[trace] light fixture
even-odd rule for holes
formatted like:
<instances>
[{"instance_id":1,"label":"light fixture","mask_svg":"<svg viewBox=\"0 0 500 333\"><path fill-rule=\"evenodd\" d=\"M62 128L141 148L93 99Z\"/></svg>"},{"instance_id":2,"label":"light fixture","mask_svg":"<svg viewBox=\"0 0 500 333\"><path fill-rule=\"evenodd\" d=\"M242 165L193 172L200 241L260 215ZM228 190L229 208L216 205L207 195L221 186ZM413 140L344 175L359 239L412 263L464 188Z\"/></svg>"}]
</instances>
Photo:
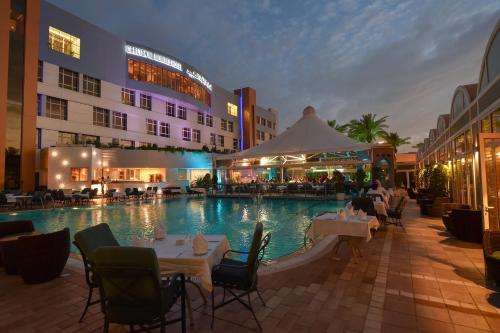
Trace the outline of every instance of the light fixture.
<instances>
[{"instance_id":1,"label":"light fixture","mask_svg":"<svg viewBox=\"0 0 500 333\"><path fill-rule=\"evenodd\" d=\"M81 186L82 191L85 187L85 185L81 185Z\"/></svg>"},{"instance_id":2,"label":"light fixture","mask_svg":"<svg viewBox=\"0 0 500 333\"><path fill-rule=\"evenodd\" d=\"M95 156L96 156L96 151L92 151L92 155Z\"/></svg>"},{"instance_id":3,"label":"light fixture","mask_svg":"<svg viewBox=\"0 0 500 333\"><path fill-rule=\"evenodd\" d=\"M61 174L56 174L55 177L58 181L59 180L61 179Z\"/></svg>"},{"instance_id":4,"label":"light fixture","mask_svg":"<svg viewBox=\"0 0 500 333\"><path fill-rule=\"evenodd\" d=\"M87 156L87 152L82 152L81 155L82 158L86 158Z\"/></svg>"},{"instance_id":5,"label":"light fixture","mask_svg":"<svg viewBox=\"0 0 500 333\"><path fill-rule=\"evenodd\" d=\"M101 165L102 163L102 161L100 159L98 162L98 165Z\"/></svg>"},{"instance_id":6,"label":"light fixture","mask_svg":"<svg viewBox=\"0 0 500 333\"><path fill-rule=\"evenodd\" d=\"M54 151L51 152L51 156L53 157L57 157L58 156L58 152L54 150Z\"/></svg>"},{"instance_id":7,"label":"light fixture","mask_svg":"<svg viewBox=\"0 0 500 333\"><path fill-rule=\"evenodd\" d=\"M64 183L60 183L59 185L59 189L60 187L61 189L65 187L65 184Z\"/></svg>"},{"instance_id":8,"label":"light fixture","mask_svg":"<svg viewBox=\"0 0 500 333\"><path fill-rule=\"evenodd\" d=\"M67 161L69 160L63 160L62 163L62 165L67 166L69 162Z\"/></svg>"}]
</instances>

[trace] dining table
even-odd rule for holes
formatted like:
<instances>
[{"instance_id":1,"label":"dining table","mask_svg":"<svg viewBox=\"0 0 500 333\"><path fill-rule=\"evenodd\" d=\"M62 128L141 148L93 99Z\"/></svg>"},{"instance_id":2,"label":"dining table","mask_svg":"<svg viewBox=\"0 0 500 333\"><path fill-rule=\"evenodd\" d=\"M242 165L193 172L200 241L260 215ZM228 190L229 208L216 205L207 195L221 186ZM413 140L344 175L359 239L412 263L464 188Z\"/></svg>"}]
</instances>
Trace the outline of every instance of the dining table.
<instances>
[{"instance_id":1,"label":"dining table","mask_svg":"<svg viewBox=\"0 0 500 333\"><path fill-rule=\"evenodd\" d=\"M341 216L336 213L323 213L313 218L309 232L309 237L315 242L316 242L328 235L337 235L338 239L336 244L334 247L334 252L337 256L341 243L345 242L350 245L353 256L354 262L358 263L358 259L363 256L359 247L360 242L364 240L368 243L372 238L372 230L379 229L380 223L377 218L378 217L368 215L363 217L359 215ZM338 260L338 257L333 258Z\"/></svg>"},{"instance_id":2,"label":"dining table","mask_svg":"<svg viewBox=\"0 0 500 333\"><path fill-rule=\"evenodd\" d=\"M32 198L34 196L30 195L14 195L13 198L17 201L15 202L20 204L18 205L22 208L26 208L28 204L28 200Z\"/></svg>"}]
</instances>

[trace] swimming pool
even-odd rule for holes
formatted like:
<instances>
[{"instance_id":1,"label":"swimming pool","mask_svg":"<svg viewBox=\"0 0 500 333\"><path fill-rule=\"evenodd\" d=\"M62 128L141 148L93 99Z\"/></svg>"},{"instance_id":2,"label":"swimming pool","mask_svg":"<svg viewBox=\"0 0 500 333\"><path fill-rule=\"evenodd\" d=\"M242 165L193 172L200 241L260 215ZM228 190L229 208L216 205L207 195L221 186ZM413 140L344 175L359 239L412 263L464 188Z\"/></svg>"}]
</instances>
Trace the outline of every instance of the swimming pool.
<instances>
[{"instance_id":1,"label":"swimming pool","mask_svg":"<svg viewBox=\"0 0 500 333\"><path fill-rule=\"evenodd\" d=\"M304 231L313 216L324 211L333 211L343 206L343 202L284 199L212 198L180 198L176 199L161 199L138 202L127 202L87 207L70 207L19 212L14 214L0 214L0 221L28 219L33 221L36 230L49 233L69 226L72 239L75 232L102 222L108 223L121 245L130 244L133 236L138 236L147 239L153 238L154 227L165 222L168 234L189 234L194 235L198 232L205 234L226 234L232 249L246 249L250 245L255 222L259 221L263 223L265 232L272 232L272 239L265 258L270 259L290 254L300 248L303 244Z\"/></svg>"}]
</instances>

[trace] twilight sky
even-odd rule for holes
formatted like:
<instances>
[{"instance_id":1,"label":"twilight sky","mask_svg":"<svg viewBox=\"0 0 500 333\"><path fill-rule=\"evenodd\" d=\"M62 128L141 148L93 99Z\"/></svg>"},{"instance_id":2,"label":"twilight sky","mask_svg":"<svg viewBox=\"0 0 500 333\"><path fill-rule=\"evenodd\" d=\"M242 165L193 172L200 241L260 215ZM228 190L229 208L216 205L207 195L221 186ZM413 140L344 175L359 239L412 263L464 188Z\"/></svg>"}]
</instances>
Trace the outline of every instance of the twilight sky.
<instances>
[{"instance_id":1,"label":"twilight sky","mask_svg":"<svg viewBox=\"0 0 500 333\"><path fill-rule=\"evenodd\" d=\"M374 1L268 0L214 0L210 1L180 0L167 1L157 0L50 0L50 2L126 39L166 52L196 67L211 81L229 90L252 85L257 91L257 103L263 107L272 107L280 111L280 130L284 130L299 118L305 105L314 105L322 119L336 119L342 123L369 112L389 116L390 130L411 138L414 144L423 140L436 125L438 115L449 111L453 91L458 85L477 82L485 45L496 22L500 17L500 0L422 0L408 1L398 0Z\"/></svg>"}]
</instances>

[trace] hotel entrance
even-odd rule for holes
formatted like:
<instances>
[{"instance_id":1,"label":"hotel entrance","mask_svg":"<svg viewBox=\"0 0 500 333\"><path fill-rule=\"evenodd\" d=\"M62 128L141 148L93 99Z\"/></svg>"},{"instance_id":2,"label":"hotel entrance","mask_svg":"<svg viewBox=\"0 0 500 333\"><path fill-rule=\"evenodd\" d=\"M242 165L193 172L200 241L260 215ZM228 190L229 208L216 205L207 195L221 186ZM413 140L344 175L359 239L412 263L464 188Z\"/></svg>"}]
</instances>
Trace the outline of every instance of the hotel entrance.
<instances>
[{"instance_id":1,"label":"hotel entrance","mask_svg":"<svg viewBox=\"0 0 500 333\"><path fill-rule=\"evenodd\" d=\"M481 157L481 167L483 215L483 219L484 229L500 230L500 203L499 199L500 195L500 133L480 133L480 150L479 154Z\"/></svg>"}]
</instances>

